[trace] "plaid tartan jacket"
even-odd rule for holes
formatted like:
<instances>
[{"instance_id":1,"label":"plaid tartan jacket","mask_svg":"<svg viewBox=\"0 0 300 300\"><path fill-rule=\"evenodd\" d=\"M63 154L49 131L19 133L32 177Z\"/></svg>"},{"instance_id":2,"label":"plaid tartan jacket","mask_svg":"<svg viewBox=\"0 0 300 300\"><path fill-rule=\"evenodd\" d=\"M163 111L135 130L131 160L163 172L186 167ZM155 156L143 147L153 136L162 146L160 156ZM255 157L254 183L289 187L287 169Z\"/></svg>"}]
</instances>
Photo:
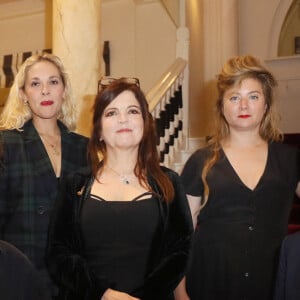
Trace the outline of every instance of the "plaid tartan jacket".
<instances>
[{"instance_id":1,"label":"plaid tartan jacket","mask_svg":"<svg viewBox=\"0 0 300 300\"><path fill-rule=\"evenodd\" d=\"M51 210L57 195L59 180L55 174L48 156L41 140L30 119L23 127L23 131L11 130L0 131L1 154L0 177L0 239L10 242L27 255L43 276L48 277L44 260L44 256L47 239L48 226ZM71 132L60 122L58 122L61 132L62 154L61 178L68 173L76 170L87 165L87 146L88 138Z\"/></svg>"}]
</instances>

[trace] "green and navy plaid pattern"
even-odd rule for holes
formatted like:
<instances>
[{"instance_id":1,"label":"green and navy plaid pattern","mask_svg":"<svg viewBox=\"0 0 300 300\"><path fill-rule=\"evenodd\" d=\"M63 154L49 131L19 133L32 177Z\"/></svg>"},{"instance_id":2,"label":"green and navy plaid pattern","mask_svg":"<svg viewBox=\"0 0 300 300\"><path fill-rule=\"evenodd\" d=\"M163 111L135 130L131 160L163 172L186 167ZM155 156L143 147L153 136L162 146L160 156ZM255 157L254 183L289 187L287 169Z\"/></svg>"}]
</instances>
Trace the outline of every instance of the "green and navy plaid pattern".
<instances>
[{"instance_id":1,"label":"green and navy plaid pattern","mask_svg":"<svg viewBox=\"0 0 300 300\"><path fill-rule=\"evenodd\" d=\"M3 156L1 161L0 170L0 239L10 242L26 254L36 267L44 273L46 273L44 260L44 256L47 239L48 226L51 210L57 195L59 181L54 172L51 163L41 140L30 119L24 126L23 131L9 130L0 132L0 138ZM62 157L61 178L68 173L87 166L87 145L88 139L82 136L68 131L64 125L59 122L59 126L61 131L62 153Z\"/></svg>"}]
</instances>

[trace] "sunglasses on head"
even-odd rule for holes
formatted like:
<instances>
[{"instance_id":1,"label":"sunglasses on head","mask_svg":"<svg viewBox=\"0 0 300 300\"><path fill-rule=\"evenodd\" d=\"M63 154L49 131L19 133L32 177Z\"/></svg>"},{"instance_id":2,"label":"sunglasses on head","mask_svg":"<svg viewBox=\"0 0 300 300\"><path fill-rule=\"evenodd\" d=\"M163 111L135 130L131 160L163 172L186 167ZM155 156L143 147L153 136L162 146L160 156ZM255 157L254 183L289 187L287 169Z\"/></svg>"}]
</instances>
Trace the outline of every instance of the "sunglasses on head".
<instances>
[{"instance_id":1,"label":"sunglasses on head","mask_svg":"<svg viewBox=\"0 0 300 300\"><path fill-rule=\"evenodd\" d=\"M105 88L115 81L117 80L121 82L124 82L130 84L136 85L139 87L140 87L140 83L138 78L132 77L122 77L118 78L106 77L102 77L98 82L98 93Z\"/></svg>"}]
</instances>

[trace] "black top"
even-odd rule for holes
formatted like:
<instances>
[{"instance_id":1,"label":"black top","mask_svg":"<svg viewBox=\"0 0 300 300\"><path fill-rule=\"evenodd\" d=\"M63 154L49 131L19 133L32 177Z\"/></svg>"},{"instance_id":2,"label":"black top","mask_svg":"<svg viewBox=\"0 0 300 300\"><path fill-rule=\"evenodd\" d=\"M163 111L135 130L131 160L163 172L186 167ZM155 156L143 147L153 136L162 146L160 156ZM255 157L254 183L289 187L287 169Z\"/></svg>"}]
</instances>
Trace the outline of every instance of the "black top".
<instances>
[{"instance_id":1,"label":"black top","mask_svg":"<svg viewBox=\"0 0 300 300\"><path fill-rule=\"evenodd\" d=\"M98 277L106 277L113 285L116 290L132 294L134 290L141 287L145 278L148 259L151 247L152 239L156 232L159 219L159 211L158 200L153 197L151 193L147 193L148 195L147 199L144 198L145 194L131 201L107 201L92 194L83 205L81 219L81 224L85 248L85 257L90 267Z\"/></svg>"},{"instance_id":2,"label":"black top","mask_svg":"<svg viewBox=\"0 0 300 300\"><path fill-rule=\"evenodd\" d=\"M267 162L264 172L257 185L253 190L249 189L240 179L223 152L220 159L213 167L207 176L210 192L207 204L202 210L198 217L198 228L195 233L191 261L187 277L187 287L192 300L204 299L239 299L271 299L278 258L278 253L281 242L287 231L288 219L299 176L299 152L291 147L277 143L269 144ZM201 180L201 172L206 158L210 151L206 148L195 152L186 164L182 174L183 183L188 194L195 196L203 196L203 184Z\"/></svg>"},{"instance_id":3,"label":"black top","mask_svg":"<svg viewBox=\"0 0 300 300\"><path fill-rule=\"evenodd\" d=\"M51 219L46 257L50 273L60 285L60 299L69 300L99 300L108 288L114 288L113 283L105 276L99 277L88 264L85 258L84 240L82 234L81 218L82 208L90 196L91 187L95 179L88 170L80 170L62 179L59 196L55 204ZM156 223L156 213L159 217L157 229L151 241L150 257L147 263L147 273L143 284L131 295L143 300L165 300L172 296L174 288L178 285L185 273L188 256L190 249L190 243L193 230L190 211L182 184L178 175L173 171L164 167L160 167L166 176L170 179L174 188L174 197L171 202L166 202L155 180L151 175L146 177L152 192L157 196L158 212L153 208L149 213L154 213L151 223ZM144 232L139 228L134 228L139 234L137 239L143 239ZM146 225L144 221L144 230L149 231L153 228L151 224ZM119 214L111 224L119 224ZM141 198L141 203L133 203L134 206L143 205ZM104 227L102 233L109 229ZM126 206L132 203L122 203Z\"/></svg>"}]
</instances>

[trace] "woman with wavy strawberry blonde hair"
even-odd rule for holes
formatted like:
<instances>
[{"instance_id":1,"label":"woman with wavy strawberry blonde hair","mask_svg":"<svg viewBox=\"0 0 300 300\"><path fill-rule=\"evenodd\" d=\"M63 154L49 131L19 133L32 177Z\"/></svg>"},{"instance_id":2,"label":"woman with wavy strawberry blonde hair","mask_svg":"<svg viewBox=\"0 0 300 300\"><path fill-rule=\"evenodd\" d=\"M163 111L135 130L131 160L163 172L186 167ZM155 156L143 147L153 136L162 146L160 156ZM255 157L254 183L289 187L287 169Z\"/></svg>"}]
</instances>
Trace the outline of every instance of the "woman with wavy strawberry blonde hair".
<instances>
[{"instance_id":1,"label":"woman with wavy strawberry blonde hair","mask_svg":"<svg viewBox=\"0 0 300 300\"><path fill-rule=\"evenodd\" d=\"M272 299L272 295L277 267L278 255L282 240L287 232L288 219L295 192L300 196L299 151L281 143L281 134L278 128L278 116L273 91L276 85L276 80L257 58L247 55L230 58L218 76L217 84L219 95L216 105L216 130L206 147L197 151L189 158L182 172L182 177L194 219L195 231L191 257L186 279L186 292L180 299L202 300L227 299L233 300L248 299Z\"/></svg>"}]
</instances>

